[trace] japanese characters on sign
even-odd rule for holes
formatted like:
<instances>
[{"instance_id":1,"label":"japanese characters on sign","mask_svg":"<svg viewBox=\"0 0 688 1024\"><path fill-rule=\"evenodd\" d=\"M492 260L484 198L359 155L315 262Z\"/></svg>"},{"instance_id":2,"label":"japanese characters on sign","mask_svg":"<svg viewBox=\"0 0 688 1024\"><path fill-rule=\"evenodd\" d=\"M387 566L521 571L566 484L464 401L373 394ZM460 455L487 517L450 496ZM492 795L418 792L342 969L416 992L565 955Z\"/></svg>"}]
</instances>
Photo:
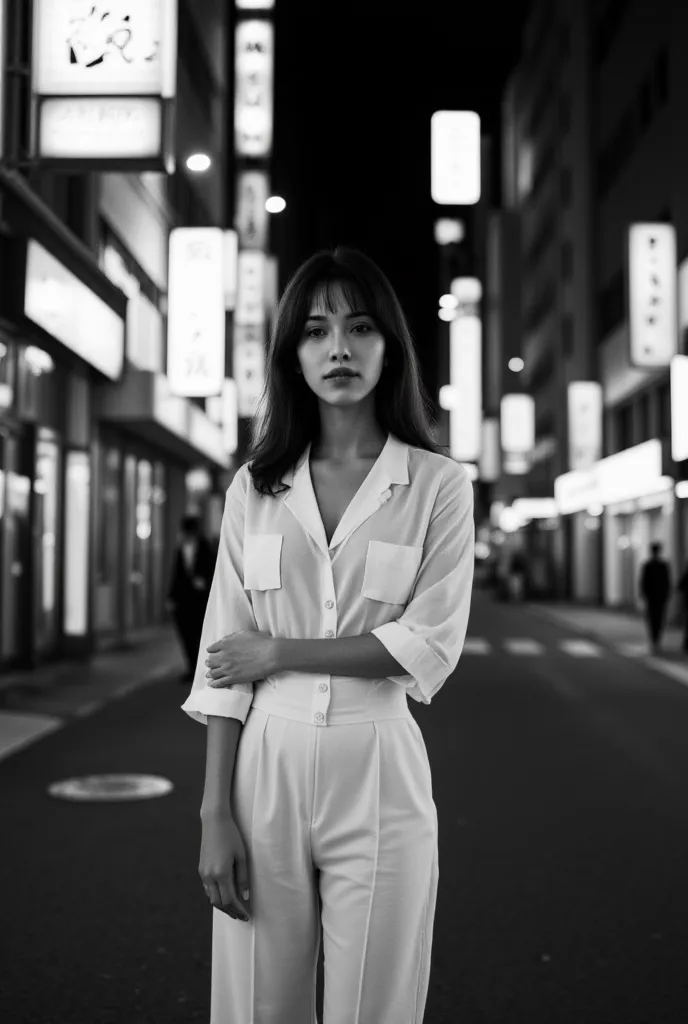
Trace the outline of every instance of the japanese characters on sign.
<instances>
[{"instance_id":1,"label":"japanese characters on sign","mask_svg":"<svg viewBox=\"0 0 688 1024\"><path fill-rule=\"evenodd\" d=\"M167 370L172 394L185 397L207 397L222 394L225 366L225 284L223 262L225 243L224 232L219 228L178 228L171 232L170 243L168 306L168 361Z\"/></svg>"},{"instance_id":2,"label":"japanese characters on sign","mask_svg":"<svg viewBox=\"0 0 688 1024\"><path fill-rule=\"evenodd\" d=\"M55 161L101 161L107 169L122 161L143 161L153 170L173 170L169 107L175 96L177 51L177 0L34 0L34 20L32 89L36 98L33 137L37 158Z\"/></svg>"},{"instance_id":3,"label":"japanese characters on sign","mask_svg":"<svg viewBox=\"0 0 688 1024\"><path fill-rule=\"evenodd\" d=\"M273 108L274 29L270 21L263 19L239 20L236 26L235 39L235 154L240 157L264 157L269 155L272 146Z\"/></svg>"},{"instance_id":4,"label":"japanese characters on sign","mask_svg":"<svg viewBox=\"0 0 688 1024\"><path fill-rule=\"evenodd\" d=\"M630 225L628 236L629 332L631 364L636 367L660 368L668 366L678 350L676 247L675 227L666 223L641 223Z\"/></svg>"}]
</instances>

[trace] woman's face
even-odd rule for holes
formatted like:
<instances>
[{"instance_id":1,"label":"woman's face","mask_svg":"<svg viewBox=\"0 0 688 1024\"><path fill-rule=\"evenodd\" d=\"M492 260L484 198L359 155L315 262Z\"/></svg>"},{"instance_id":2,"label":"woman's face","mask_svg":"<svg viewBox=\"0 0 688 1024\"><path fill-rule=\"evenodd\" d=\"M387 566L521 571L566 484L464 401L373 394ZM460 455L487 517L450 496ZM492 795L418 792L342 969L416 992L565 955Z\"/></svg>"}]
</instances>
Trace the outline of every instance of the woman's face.
<instances>
[{"instance_id":1,"label":"woman's face","mask_svg":"<svg viewBox=\"0 0 688 1024\"><path fill-rule=\"evenodd\" d=\"M334 313L329 310L324 292L315 295L296 351L305 381L321 400L332 405L349 405L359 402L374 390L382 373L385 350L385 340L372 318L363 309L351 309L339 285L332 289ZM325 375L337 366L344 366L354 371L357 376L341 379L325 379Z\"/></svg>"}]
</instances>

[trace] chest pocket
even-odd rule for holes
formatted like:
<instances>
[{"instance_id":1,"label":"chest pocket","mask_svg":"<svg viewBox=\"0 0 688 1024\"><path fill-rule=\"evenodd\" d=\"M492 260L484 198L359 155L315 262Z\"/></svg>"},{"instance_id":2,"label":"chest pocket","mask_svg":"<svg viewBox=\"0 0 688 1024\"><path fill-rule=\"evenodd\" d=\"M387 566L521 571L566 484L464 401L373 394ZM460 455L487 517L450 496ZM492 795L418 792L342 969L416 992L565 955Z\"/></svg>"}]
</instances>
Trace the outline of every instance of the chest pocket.
<instances>
[{"instance_id":1,"label":"chest pocket","mask_svg":"<svg viewBox=\"0 0 688 1024\"><path fill-rule=\"evenodd\" d=\"M407 602L418 572L422 558L423 546L400 545L371 539L368 545L363 583L361 590L362 596L374 600L392 604L403 604Z\"/></svg>"},{"instance_id":2,"label":"chest pocket","mask_svg":"<svg viewBox=\"0 0 688 1024\"><path fill-rule=\"evenodd\" d=\"M244 565L244 590L268 590L281 588L281 569L280 564L283 535L279 533L263 534L245 534L243 551Z\"/></svg>"}]
</instances>

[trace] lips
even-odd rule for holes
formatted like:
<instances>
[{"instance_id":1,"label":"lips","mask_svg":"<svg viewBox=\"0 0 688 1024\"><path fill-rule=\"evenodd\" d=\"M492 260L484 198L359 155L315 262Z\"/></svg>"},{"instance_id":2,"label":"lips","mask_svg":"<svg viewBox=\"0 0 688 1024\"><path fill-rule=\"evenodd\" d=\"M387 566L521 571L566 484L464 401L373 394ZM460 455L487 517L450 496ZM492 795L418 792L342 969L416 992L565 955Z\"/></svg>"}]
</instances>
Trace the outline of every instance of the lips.
<instances>
[{"instance_id":1,"label":"lips","mask_svg":"<svg viewBox=\"0 0 688 1024\"><path fill-rule=\"evenodd\" d=\"M326 375L324 379L330 379L342 377L354 377L359 375L353 371L347 370L336 370L338 371L331 372Z\"/></svg>"}]
</instances>

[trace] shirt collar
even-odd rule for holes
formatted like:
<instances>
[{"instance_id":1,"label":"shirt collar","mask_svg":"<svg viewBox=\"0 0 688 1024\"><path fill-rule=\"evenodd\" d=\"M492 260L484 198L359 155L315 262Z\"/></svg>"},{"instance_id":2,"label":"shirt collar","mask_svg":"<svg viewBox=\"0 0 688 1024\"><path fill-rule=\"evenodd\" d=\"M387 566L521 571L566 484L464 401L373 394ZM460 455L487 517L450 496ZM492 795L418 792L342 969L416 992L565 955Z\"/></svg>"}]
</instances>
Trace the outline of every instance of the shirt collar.
<instances>
[{"instance_id":1,"label":"shirt collar","mask_svg":"<svg viewBox=\"0 0 688 1024\"><path fill-rule=\"evenodd\" d=\"M376 511L391 495L390 484L409 485L408 462L408 445L389 433L386 442L372 469L345 512L328 546L310 475L310 457L312 442L309 442L295 466L283 474L282 481L290 487L284 498L284 504L300 523L324 554L341 543Z\"/></svg>"}]
</instances>

